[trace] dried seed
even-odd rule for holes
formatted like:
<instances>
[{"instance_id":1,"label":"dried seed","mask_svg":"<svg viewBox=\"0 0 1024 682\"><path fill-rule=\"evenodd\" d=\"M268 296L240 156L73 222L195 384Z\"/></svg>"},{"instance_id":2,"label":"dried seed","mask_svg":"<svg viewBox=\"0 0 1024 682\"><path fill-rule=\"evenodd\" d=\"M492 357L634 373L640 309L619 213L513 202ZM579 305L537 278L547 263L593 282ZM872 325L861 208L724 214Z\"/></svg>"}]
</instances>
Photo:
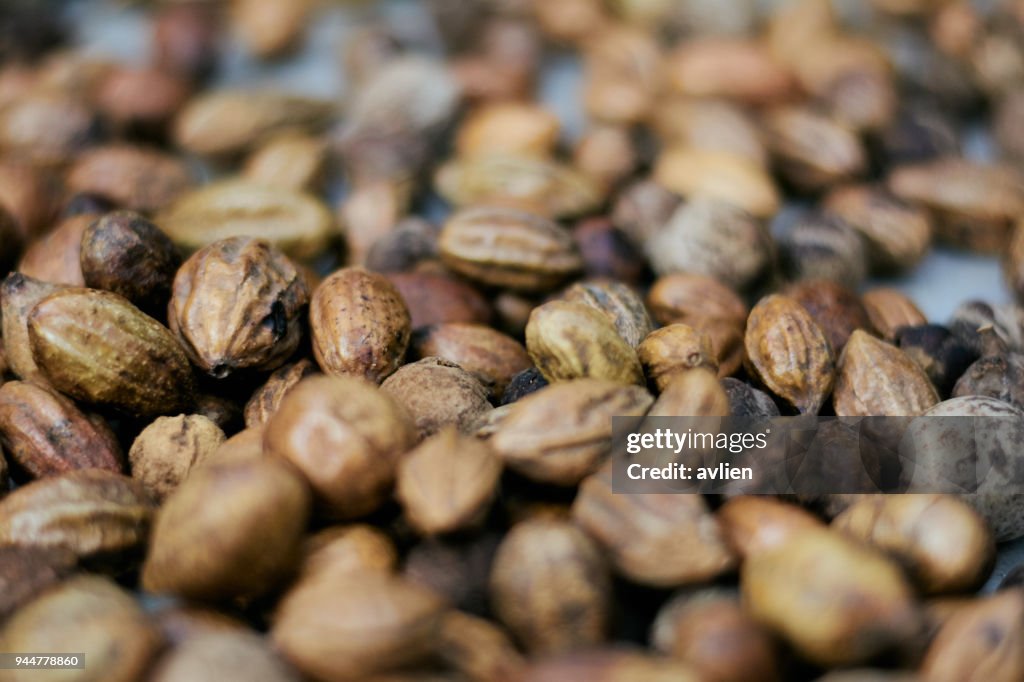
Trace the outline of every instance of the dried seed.
<instances>
[{"instance_id":1,"label":"dried seed","mask_svg":"<svg viewBox=\"0 0 1024 682\"><path fill-rule=\"evenodd\" d=\"M299 682L298 673L275 652L263 636L242 628L236 629L226 628L222 631L209 632L187 638L163 656L152 670L150 679L154 682L188 682L206 677L215 679L236 676L255 682Z\"/></svg>"},{"instance_id":2,"label":"dried seed","mask_svg":"<svg viewBox=\"0 0 1024 682\"><path fill-rule=\"evenodd\" d=\"M532 360L548 380L553 382L586 377L615 381L629 384L643 382L642 370L634 349L623 339L607 316L594 308L583 304L563 301L553 301L533 309L526 330L526 346Z\"/></svg>"},{"instance_id":3,"label":"dried seed","mask_svg":"<svg viewBox=\"0 0 1024 682\"><path fill-rule=\"evenodd\" d=\"M41 281L74 286L84 286L84 279L80 259L82 238L87 229L99 216L92 213L71 216L63 220L49 233L28 244L18 264L17 270L27 276Z\"/></svg>"},{"instance_id":4,"label":"dried seed","mask_svg":"<svg viewBox=\"0 0 1024 682\"><path fill-rule=\"evenodd\" d=\"M827 338L805 309L792 299L776 294L764 298L752 309L748 320L744 343L751 371L775 394L787 401L804 414L817 414L831 390L835 373L835 359Z\"/></svg>"},{"instance_id":5,"label":"dried seed","mask_svg":"<svg viewBox=\"0 0 1024 682\"><path fill-rule=\"evenodd\" d=\"M458 211L449 218L440 234L439 247L442 260L456 272L487 285L534 291L550 289L581 269L583 263L569 233L557 224L537 214L507 207L474 207Z\"/></svg>"},{"instance_id":6,"label":"dried seed","mask_svg":"<svg viewBox=\"0 0 1024 682\"><path fill-rule=\"evenodd\" d=\"M307 523L310 509L310 493L301 476L285 462L271 457L257 460L224 462L216 460L195 470L169 497L156 515L148 555L142 571L142 585L149 592L173 594L192 599L215 600L238 596L252 596L266 592L287 575L297 559L301 534Z\"/></svg>"},{"instance_id":7,"label":"dried seed","mask_svg":"<svg viewBox=\"0 0 1024 682\"><path fill-rule=\"evenodd\" d=\"M931 220L926 212L899 199L884 190L864 185L851 185L836 189L828 194L823 201L824 210L841 218L864 238L873 271L882 273L908 271L917 265L926 254L931 244L932 232Z\"/></svg>"},{"instance_id":8,"label":"dried seed","mask_svg":"<svg viewBox=\"0 0 1024 682\"><path fill-rule=\"evenodd\" d=\"M168 313L169 327L194 364L216 378L222 378L237 370L251 367L264 370L275 369L294 353L301 339L301 320L310 296L303 275L285 255L265 242L244 237L236 237L212 243L193 254L176 273Z\"/></svg>"},{"instance_id":9,"label":"dried seed","mask_svg":"<svg viewBox=\"0 0 1024 682\"><path fill-rule=\"evenodd\" d=\"M779 194L767 170L745 157L729 152L694 149L669 148L659 156L654 171L654 179L668 189L688 199L702 198L715 199L731 203L758 218L769 218L778 211L780 204Z\"/></svg>"},{"instance_id":10,"label":"dried seed","mask_svg":"<svg viewBox=\"0 0 1024 682\"><path fill-rule=\"evenodd\" d=\"M735 558L724 542L720 527L701 496L668 494L634 494L612 493L610 466L605 466L602 470L583 481L573 506L573 517L606 551L615 569L630 580L655 587L668 587L705 582L729 570L735 564Z\"/></svg>"},{"instance_id":11,"label":"dried seed","mask_svg":"<svg viewBox=\"0 0 1024 682\"><path fill-rule=\"evenodd\" d=\"M1024 355L1014 352L1001 352L982 357L970 365L959 378L953 388L952 397L983 396L997 399L1020 409L1024 409Z\"/></svg>"},{"instance_id":12,"label":"dried seed","mask_svg":"<svg viewBox=\"0 0 1024 682\"><path fill-rule=\"evenodd\" d=\"M537 22L547 37L557 42L574 44L595 35L609 23L610 17L604 4L593 0L568 0L563 3L539 3L535 9Z\"/></svg>"},{"instance_id":13,"label":"dried seed","mask_svg":"<svg viewBox=\"0 0 1024 682\"><path fill-rule=\"evenodd\" d=\"M469 114L460 127L455 144L456 153L463 158L493 154L530 155L544 157L551 153L558 139L560 124L558 118L552 113L536 105L516 102L485 104Z\"/></svg>"},{"instance_id":14,"label":"dried seed","mask_svg":"<svg viewBox=\"0 0 1024 682\"><path fill-rule=\"evenodd\" d=\"M295 190L315 190L323 177L327 163L327 146L324 141L315 137L298 133L283 133L269 139L253 152L246 161L241 175L254 182L279 186Z\"/></svg>"},{"instance_id":15,"label":"dried seed","mask_svg":"<svg viewBox=\"0 0 1024 682\"><path fill-rule=\"evenodd\" d=\"M640 285L646 274L646 265L639 249L635 248L627 235L608 219L599 217L584 220L577 224L572 234L584 263L584 272L587 277L594 279L610 279L636 286Z\"/></svg>"},{"instance_id":16,"label":"dried seed","mask_svg":"<svg viewBox=\"0 0 1024 682\"><path fill-rule=\"evenodd\" d=\"M402 575L412 582L430 589L444 597L451 607L481 616L490 614L488 582L494 556L502 535L492 531L486 531L464 538L426 539L413 546L407 555L402 570Z\"/></svg>"},{"instance_id":17,"label":"dried seed","mask_svg":"<svg viewBox=\"0 0 1024 682\"><path fill-rule=\"evenodd\" d=\"M212 462L260 459L266 455L263 444L265 428L261 426L247 428L227 439L207 458Z\"/></svg>"},{"instance_id":18,"label":"dried seed","mask_svg":"<svg viewBox=\"0 0 1024 682\"><path fill-rule=\"evenodd\" d=\"M738 417L753 417L767 419L781 415L779 409L769 394L759 390L738 379L728 377L721 379L722 386L725 391L729 401L729 414Z\"/></svg>"},{"instance_id":19,"label":"dried seed","mask_svg":"<svg viewBox=\"0 0 1024 682\"><path fill-rule=\"evenodd\" d=\"M554 682L571 679L585 679L594 682L620 682L624 680L644 680L648 682L696 682L703 679L696 670L686 663L659 656L653 656L623 647L609 647L602 649L595 649L536 660L529 665L523 675L534 682Z\"/></svg>"},{"instance_id":20,"label":"dried seed","mask_svg":"<svg viewBox=\"0 0 1024 682\"><path fill-rule=\"evenodd\" d=\"M798 539L802 534L824 529L824 525L803 508L767 497L742 495L728 500L718 511L716 515L729 545L744 559L782 547L788 542Z\"/></svg>"},{"instance_id":21,"label":"dried seed","mask_svg":"<svg viewBox=\"0 0 1024 682\"><path fill-rule=\"evenodd\" d=\"M313 293L310 303L310 324L314 354L320 367L328 374L359 376L378 383L395 371L402 361L408 347L411 331L411 320L408 308L397 290L384 276L358 268L346 268L336 272L323 281Z\"/></svg>"},{"instance_id":22,"label":"dried seed","mask_svg":"<svg viewBox=\"0 0 1024 682\"><path fill-rule=\"evenodd\" d=\"M83 575L72 578L48 591L14 614L0 633L0 641L6 651L60 651L69 648L88 657L91 674L113 682L125 682L141 677L162 646L160 633L132 596L112 581L98 576ZM28 682L39 673L22 671L10 671L8 678L14 682Z\"/></svg>"},{"instance_id":23,"label":"dried seed","mask_svg":"<svg viewBox=\"0 0 1024 682\"><path fill-rule=\"evenodd\" d=\"M667 383L648 413L649 417L722 417L730 415L730 406L728 397L721 385L715 372L708 368L698 367L681 372L672 377Z\"/></svg>"},{"instance_id":24,"label":"dried seed","mask_svg":"<svg viewBox=\"0 0 1024 682\"><path fill-rule=\"evenodd\" d=\"M179 146L193 153L206 156L220 156L236 154L253 147L282 129L317 129L328 121L334 108L331 103L264 89L260 90L214 90L193 99L177 117L173 136Z\"/></svg>"},{"instance_id":25,"label":"dried seed","mask_svg":"<svg viewBox=\"0 0 1024 682\"><path fill-rule=\"evenodd\" d=\"M231 4L231 23L249 53L261 59L269 59L283 56L294 50L300 42L315 4L309 0L240 0Z\"/></svg>"},{"instance_id":26,"label":"dried seed","mask_svg":"<svg viewBox=\"0 0 1024 682\"><path fill-rule=\"evenodd\" d=\"M582 45L583 49L585 78L582 96L585 111L594 121L623 125L639 123L648 117L661 87L663 62L660 45L652 34L631 26L613 24L602 30L599 40L588 41Z\"/></svg>"},{"instance_id":27,"label":"dried seed","mask_svg":"<svg viewBox=\"0 0 1024 682\"><path fill-rule=\"evenodd\" d=\"M409 521L419 532L428 535L451 532L479 524L495 496L502 466L500 461L485 443L475 438L461 435L454 427L446 427L405 455L398 467L396 493Z\"/></svg>"},{"instance_id":28,"label":"dried seed","mask_svg":"<svg viewBox=\"0 0 1024 682\"><path fill-rule=\"evenodd\" d=\"M37 304L28 317L28 334L34 360L48 382L65 394L90 403L111 406L137 416L164 414L181 410L191 402L194 384L187 358L169 331L119 295L98 290L71 288L51 294Z\"/></svg>"},{"instance_id":29,"label":"dried seed","mask_svg":"<svg viewBox=\"0 0 1024 682\"><path fill-rule=\"evenodd\" d=\"M484 619L454 611L445 616L439 631L438 656L450 666L472 680L486 680L509 679L517 674L525 665L525 661L503 630Z\"/></svg>"},{"instance_id":30,"label":"dried seed","mask_svg":"<svg viewBox=\"0 0 1024 682\"><path fill-rule=\"evenodd\" d=\"M938 403L923 413L924 418L911 421L907 436L913 440L917 454L913 468L908 467L901 473L901 483L919 490L949 490L976 489L976 493L964 495L962 499L976 509L985 519L998 543L1024 536L1024 518L1019 511L1023 495L1007 493L1009 483L1014 480L1020 461L1019 441L1024 437L1024 413L1013 405L986 396L968 395ZM952 417L983 417L996 427L988 429L984 447L979 447L973 429L963 427L972 425L974 420L956 419ZM986 472L981 480L974 472Z\"/></svg>"},{"instance_id":31,"label":"dried seed","mask_svg":"<svg viewBox=\"0 0 1024 682\"><path fill-rule=\"evenodd\" d=\"M37 280L18 273L10 273L0 285L0 321L2 321L2 336L6 361L11 371L17 376L23 379L36 381L41 379L41 375L33 357L28 335L28 320L29 314L39 302L51 294L67 288L63 285L53 284Z\"/></svg>"},{"instance_id":32,"label":"dried seed","mask_svg":"<svg viewBox=\"0 0 1024 682\"><path fill-rule=\"evenodd\" d=\"M528 651L549 654L590 646L603 641L609 624L611 603L610 578L605 560L595 542L574 525L565 521L539 519L520 523L512 528L502 542L495 557L490 580L492 602L495 613Z\"/></svg>"},{"instance_id":33,"label":"dried seed","mask_svg":"<svg viewBox=\"0 0 1024 682\"><path fill-rule=\"evenodd\" d=\"M734 291L711 277L687 273L677 273L672 275L659 278L652 287L648 295L647 301L655 319L662 324L670 324L678 321L699 329L702 320L712 319L734 322L742 326L748 315L747 306Z\"/></svg>"},{"instance_id":34,"label":"dried seed","mask_svg":"<svg viewBox=\"0 0 1024 682\"><path fill-rule=\"evenodd\" d=\"M641 248L648 238L663 226L675 211L681 202L681 197L653 180L637 180L624 188L615 199L611 217L613 225L624 233L636 249Z\"/></svg>"},{"instance_id":35,"label":"dried seed","mask_svg":"<svg viewBox=\"0 0 1024 682\"><path fill-rule=\"evenodd\" d=\"M262 426L277 410L285 395L300 381L307 376L316 372L316 367L312 361L304 358L296 362L285 365L273 372L264 385L258 388L246 404L244 413L246 427L251 428Z\"/></svg>"},{"instance_id":36,"label":"dried seed","mask_svg":"<svg viewBox=\"0 0 1024 682\"><path fill-rule=\"evenodd\" d=\"M198 394L195 401L194 413L208 419L216 425L223 431L234 432L243 427L243 407L232 397L226 397L208 393Z\"/></svg>"},{"instance_id":37,"label":"dried seed","mask_svg":"<svg viewBox=\"0 0 1024 682\"><path fill-rule=\"evenodd\" d=\"M862 302L873 329L879 333L886 341L894 341L902 328L922 325L927 323L926 317L908 297L895 289L887 288L878 288L867 292L862 297Z\"/></svg>"},{"instance_id":38,"label":"dried seed","mask_svg":"<svg viewBox=\"0 0 1024 682\"><path fill-rule=\"evenodd\" d=\"M818 94L821 105L837 122L846 126L858 133L872 133L883 129L893 121L899 104L897 86L891 72L877 68L877 64L854 65L835 76L823 92Z\"/></svg>"},{"instance_id":39,"label":"dried seed","mask_svg":"<svg viewBox=\"0 0 1024 682\"><path fill-rule=\"evenodd\" d=\"M168 123L186 102L190 94L190 85L184 75L156 66L119 66L114 67L102 79L95 96L97 108L116 131L124 134L163 137Z\"/></svg>"},{"instance_id":40,"label":"dried seed","mask_svg":"<svg viewBox=\"0 0 1024 682\"><path fill-rule=\"evenodd\" d=\"M444 198L457 207L466 207L489 203L521 206L553 218L569 217L590 212L600 204L601 194L599 187L591 178L569 167L550 160L528 156L491 154L467 159L449 161L438 169L435 179L436 189Z\"/></svg>"},{"instance_id":41,"label":"dried seed","mask_svg":"<svg viewBox=\"0 0 1024 682\"><path fill-rule=\"evenodd\" d=\"M677 323L668 325L650 333L637 348L638 356L648 381L653 381L659 391L663 391L671 380L693 368L702 367L718 372L718 364L708 336L688 325Z\"/></svg>"},{"instance_id":42,"label":"dried seed","mask_svg":"<svg viewBox=\"0 0 1024 682\"><path fill-rule=\"evenodd\" d=\"M791 74L765 48L754 41L738 38L725 38L705 37L685 42L667 57L666 69L669 81L675 90L686 95L732 99L751 104L764 104L787 98L793 93L795 84Z\"/></svg>"},{"instance_id":43,"label":"dried seed","mask_svg":"<svg viewBox=\"0 0 1024 682\"><path fill-rule=\"evenodd\" d=\"M454 114L460 100L459 86L453 73L437 60L422 56L402 55L387 62L368 79L356 93L347 111L348 118L339 135L338 148L355 185L382 181L404 181L421 171L433 152L436 137Z\"/></svg>"},{"instance_id":44,"label":"dried seed","mask_svg":"<svg viewBox=\"0 0 1024 682\"><path fill-rule=\"evenodd\" d=\"M405 181L385 178L362 182L354 186L338 208L337 214L340 222L345 228L345 242L349 265L366 264L369 252L373 245L390 234L410 207L410 184Z\"/></svg>"},{"instance_id":45,"label":"dried seed","mask_svg":"<svg viewBox=\"0 0 1024 682\"><path fill-rule=\"evenodd\" d=\"M870 325L869 319L859 297L851 290L835 282L828 280L802 280L791 285L784 290L784 294L797 302L804 307L826 335L835 353L840 352L852 332L857 329L868 329Z\"/></svg>"},{"instance_id":46,"label":"dried seed","mask_svg":"<svg viewBox=\"0 0 1024 682\"><path fill-rule=\"evenodd\" d=\"M156 221L173 241L188 250L194 250L224 239L241 236L264 240L291 256L302 259L320 254L337 234L334 219L329 210L315 197L283 187L270 186L239 179L228 179L211 183L185 194L157 216Z\"/></svg>"},{"instance_id":47,"label":"dried seed","mask_svg":"<svg viewBox=\"0 0 1024 682\"><path fill-rule=\"evenodd\" d=\"M478 378L493 396L501 396L514 376L532 366L524 346L513 338L484 325L464 323L443 323L428 327L413 338L412 353L419 358L435 356L455 363Z\"/></svg>"},{"instance_id":48,"label":"dried seed","mask_svg":"<svg viewBox=\"0 0 1024 682\"><path fill-rule=\"evenodd\" d=\"M722 100L685 97L675 97L659 105L655 112L651 125L658 135L667 145L730 153L742 156L762 166L768 166L768 155L763 138L763 133L755 118L738 105Z\"/></svg>"},{"instance_id":49,"label":"dried seed","mask_svg":"<svg viewBox=\"0 0 1024 682\"><path fill-rule=\"evenodd\" d=\"M578 379L553 384L522 397L508 405L508 413L498 425L489 443L510 468L536 480L563 485L573 485L598 468L611 449L611 416L643 416L654 400L643 388L594 379Z\"/></svg>"},{"instance_id":50,"label":"dried seed","mask_svg":"<svg viewBox=\"0 0 1024 682\"><path fill-rule=\"evenodd\" d=\"M771 237L760 222L743 210L725 201L697 197L678 208L668 221L645 242L645 252L653 270L661 276L677 272L689 272L713 277L735 289L745 289L756 283L770 265L774 255Z\"/></svg>"},{"instance_id":51,"label":"dried seed","mask_svg":"<svg viewBox=\"0 0 1024 682\"><path fill-rule=\"evenodd\" d=\"M962 679L984 679L1008 682L1024 673L1024 656L1021 652L1024 636L1020 624L1024 607L1024 597L1019 589L1011 589L975 601L952 614L939 631L928 650L922 663L922 673L935 682L951 682Z\"/></svg>"},{"instance_id":52,"label":"dried seed","mask_svg":"<svg viewBox=\"0 0 1024 682\"><path fill-rule=\"evenodd\" d=\"M540 40L535 27L529 22L510 17L505 19L495 18L486 24L479 41L484 54L474 54L454 59L452 63L452 69L465 98L471 101L504 101L529 99L536 80L536 72L541 52Z\"/></svg>"},{"instance_id":53,"label":"dried seed","mask_svg":"<svg viewBox=\"0 0 1024 682\"><path fill-rule=\"evenodd\" d=\"M96 131L96 114L81 100L68 94L57 92L47 92L41 89L0 107L0 148L7 158L45 166L66 163L92 140Z\"/></svg>"},{"instance_id":54,"label":"dried seed","mask_svg":"<svg viewBox=\"0 0 1024 682\"><path fill-rule=\"evenodd\" d=\"M648 305L655 319L662 324L684 323L708 336L718 364L720 376L729 376L739 369L744 357L743 334L747 316L747 306L732 290L710 277L683 273L678 273L657 279L648 294Z\"/></svg>"},{"instance_id":55,"label":"dried seed","mask_svg":"<svg viewBox=\"0 0 1024 682\"><path fill-rule=\"evenodd\" d=\"M0 596L0 616L6 621L18 608L70 574L76 566L77 558L72 552L61 548L46 548L9 546L0 548Z\"/></svg>"},{"instance_id":56,"label":"dried seed","mask_svg":"<svg viewBox=\"0 0 1024 682\"><path fill-rule=\"evenodd\" d=\"M382 504L390 493L399 459L415 443L416 434L412 419L403 407L374 385L358 378L313 376L303 380L286 395L276 413L268 420L264 435L266 452L287 459L301 471L308 480L320 511L334 518L353 518L369 513Z\"/></svg>"},{"instance_id":57,"label":"dried seed","mask_svg":"<svg viewBox=\"0 0 1024 682\"><path fill-rule=\"evenodd\" d=\"M939 402L938 394L923 370L898 348L876 338L861 330L857 330L851 336L839 358L833 400L835 411L838 416L916 416Z\"/></svg>"},{"instance_id":58,"label":"dried seed","mask_svg":"<svg viewBox=\"0 0 1024 682\"><path fill-rule=\"evenodd\" d=\"M927 593L959 592L975 589L990 570L995 554L995 545L992 534L981 517L965 503L952 496L934 495L882 495L865 498L855 503L834 519L832 526L851 536L862 540L888 554L905 566L920 587Z\"/></svg>"},{"instance_id":59,"label":"dried seed","mask_svg":"<svg viewBox=\"0 0 1024 682\"><path fill-rule=\"evenodd\" d=\"M880 45L865 36L831 30L823 36L812 36L790 49L797 49L797 54L790 57L788 64L805 90L820 99L826 98L844 79L855 73L869 73L885 79L891 71L889 58Z\"/></svg>"},{"instance_id":60,"label":"dried seed","mask_svg":"<svg viewBox=\"0 0 1024 682\"><path fill-rule=\"evenodd\" d=\"M536 367L531 366L513 376L502 396L502 406L506 406L549 385L549 383Z\"/></svg>"},{"instance_id":61,"label":"dried seed","mask_svg":"<svg viewBox=\"0 0 1024 682\"><path fill-rule=\"evenodd\" d=\"M396 288L408 307L413 329L418 330L437 324L454 323L489 323L493 315L491 305L482 293L465 281L440 272L417 271L415 272L389 273L387 278Z\"/></svg>"},{"instance_id":62,"label":"dried seed","mask_svg":"<svg viewBox=\"0 0 1024 682\"><path fill-rule=\"evenodd\" d=\"M89 226L82 235L80 259L81 267L86 286L118 293L149 314L165 314L174 277L181 263L181 258L170 239L155 225L139 214L126 211L118 211L107 214Z\"/></svg>"},{"instance_id":63,"label":"dried seed","mask_svg":"<svg viewBox=\"0 0 1024 682\"><path fill-rule=\"evenodd\" d=\"M839 122L805 107L788 106L772 110L766 118L767 143L780 173L791 184L801 191L813 193L827 188L835 183L862 175L867 167L867 155L856 132Z\"/></svg>"},{"instance_id":64,"label":"dried seed","mask_svg":"<svg viewBox=\"0 0 1024 682\"><path fill-rule=\"evenodd\" d=\"M83 413L69 400L57 393L27 382L11 381L0 386L0 440L10 460L34 478L41 478L80 469L100 469L120 473L123 468L123 457L115 437L100 417L90 417Z\"/></svg>"},{"instance_id":65,"label":"dried seed","mask_svg":"<svg viewBox=\"0 0 1024 682\"><path fill-rule=\"evenodd\" d=\"M586 175L592 178L602 187L613 188L629 177L636 170L639 163L638 152L630 129L625 126L613 125L600 125L588 129L578 141L573 152L573 164Z\"/></svg>"},{"instance_id":66,"label":"dried seed","mask_svg":"<svg viewBox=\"0 0 1024 682\"><path fill-rule=\"evenodd\" d=\"M660 608L651 629L651 640L655 649L676 659L685 661L708 678L725 682L756 678L769 682L780 680L777 647L769 633L757 623L742 609L738 594L734 591L721 588L707 588L691 592L680 592Z\"/></svg>"},{"instance_id":67,"label":"dried seed","mask_svg":"<svg viewBox=\"0 0 1024 682\"><path fill-rule=\"evenodd\" d=\"M757 620L781 635L806 658L824 665L849 665L864 662L914 636L922 624L912 592L896 564L875 551L833 532L817 530L800 533L775 548L749 555L741 567L741 589L748 612ZM807 619L803 609L808 608L819 614L821 602L829 604L828 618Z\"/></svg>"},{"instance_id":68,"label":"dried seed","mask_svg":"<svg viewBox=\"0 0 1024 682\"><path fill-rule=\"evenodd\" d=\"M861 236L841 218L833 214L811 211L800 218L780 240L782 268L790 278L796 280L822 279L831 280L851 289L857 289L867 275L867 254Z\"/></svg>"},{"instance_id":69,"label":"dried seed","mask_svg":"<svg viewBox=\"0 0 1024 682\"><path fill-rule=\"evenodd\" d=\"M69 550L82 560L115 561L124 562L140 549L147 539L151 519L155 511L155 501L141 485L126 476L98 469L85 469L39 480L19 488L0 501L0 544L39 548L57 548Z\"/></svg>"},{"instance_id":70,"label":"dried seed","mask_svg":"<svg viewBox=\"0 0 1024 682\"><path fill-rule=\"evenodd\" d=\"M894 194L905 200L922 205L934 213L936 218L936 237L958 247L982 252L999 253L1007 246L1014 221L1024 210L1024 178L1013 167L985 165L953 157L948 157L927 163L896 168L889 176L888 186Z\"/></svg>"},{"instance_id":71,"label":"dried seed","mask_svg":"<svg viewBox=\"0 0 1024 682\"><path fill-rule=\"evenodd\" d=\"M192 175L184 161L153 149L123 144L117 144L92 148L80 155L68 171L66 182L69 189L75 192L98 195L125 209L149 213L161 210L173 203L194 185Z\"/></svg>"},{"instance_id":72,"label":"dried seed","mask_svg":"<svg viewBox=\"0 0 1024 682\"><path fill-rule=\"evenodd\" d=\"M632 288L619 282L599 281L592 280L575 283L562 294L562 300L587 305L605 314L614 325L620 336L635 349L652 330L652 322L642 299Z\"/></svg>"},{"instance_id":73,"label":"dried seed","mask_svg":"<svg viewBox=\"0 0 1024 682\"><path fill-rule=\"evenodd\" d=\"M305 577L328 571L341 574L370 570L386 574L394 571L398 563L398 552L392 540L378 528L364 524L332 526L308 536L303 544L301 566L298 575Z\"/></svg>"},{"instance_id":74,"label":"dried seed","mask_svg":"<svg viewBox=\"0 0 1024 682\"><path fill-rule=\"evenodd\" d=\"M404 406L412 416L420 438L427 437L450 425L462 432L468 432L479 417L492 409L487 399L487 390L476 377L450 361L434 357L429 357L403 366L381 383L381 389L398 403Z\"/></svg>"},{"instance_id":75,"label":"dried seed","mask_svg":"<svg viewBox=\"0 0 1024 682\"><path fill-rule=\"evenodd\" d=\"M339 573L324 571L297 582L284 596L278 605L270 635L275 647L306 676L322 679L348 680L363 679L422 662L429 657L446 607L439 595L399 578L380 572Z\"/></svg>"},{"instance_id":76,"label":"dried seed","mask_svg":"<svg viewBox=\"0 0 1024 682\"><path fill-rule=\"evenodd\" d=\"M1024 349L1024 311L1014 305L1001 305L993 306L979 300L969 300L961 304L954 312L949 323L950 330L976 355L990 355L1003 352L1002 345L1014 352L1019 352Z\"/></svg>"},{"instance_id":77,"label":"dried seed","mask_svg":"<svg viewBox=\"0 0 1024 682\"><path fill-rule=\"evenodd\" d=\"M44 228L49 226L56 216L57 202L57 193L54 179L48 172L31 164L2 161L0 165L0 203L12 214L17 224L19 234L24 241L40 234Z\"/></svg>"},{"instance_id":78,"label":"dried seed","mask_svg":"<svg viewBox=\"0 0 1024 682\"><path fill-rule=\"evenodd\" d=\"M511 403L507 403L484 414L473 426L473 434L478 438L483 439L487 439L493 436L507 417L511 410Z\"/></svg>"},{"instance_id":79,"label":"dried seed","mask_svg":"<svg viewBox=\"0 0 1024 682\"><path fill-rule=\"evenodd\" d=\"M214 422L198 414L159 417L140 432L133 442L128 454L132 477L142 483L159 499L164 499L183 482L190 472L209 458L225 440L225 434Z\"/></svg>"},{"instance_id":80,"label":"dried seed","mask_svg":"<svg viewBox=\"0 0 1024 682\"><path fill-rule=\"evenodd\" d=\"M518 337L523 337L531 313L538 301L532 298L511 292L502 292L494 298L494 311L499 321L499 328L506 333Z\"/></svg>"},{"instance_id":81,"label":"dried seed","mask_svg":"<svg viewBox=\"0 0 1024 682\"><path fill-rule=\"evenodd\" d=\"M881 133L880 140L881 152L885 161L890 165L925 162L946 156L960 155L961 150L954 117L951 113L940 109L933 105L907 105Z\"/></svg>"},{"instance_id":82,"label":"dried seed","mask_svg":"<svg viewBox=\"0 0 1024 682\"><path fill-rule=\"evenodd\" d=\"M421 218L409 217L396 224L392 230L375 240L366 255L365 264L368 269L378 272L395 273L412 271L417 264L437 259L439 255L437 244L440 228Z\"/></svg>"},{"instance_id":83,"label":"dried seed","mask_svg":"<svg viewBox=\"0 0 1024 682\"><path fill-rule=\"evenodd\" d=\"M218 18L214 9L204 4L188 4L156 8L153 22L154 60L157 66L200 82L213 71L217 55L216 41L219 31Z\"/></svg>"},{"instance_id":84,"label":"dried seed","mask_svg":"<svg viewBox=\"0 0 1024 682\"><path fill-rule=\"evenodd\" d=\"M917 326L903 327L897 332L896 345L923 369L941 396L949 396L958 380L967 370L977 357L954 335L945 327L940 325L926 324Z\"/></svg>"}]
</instances>

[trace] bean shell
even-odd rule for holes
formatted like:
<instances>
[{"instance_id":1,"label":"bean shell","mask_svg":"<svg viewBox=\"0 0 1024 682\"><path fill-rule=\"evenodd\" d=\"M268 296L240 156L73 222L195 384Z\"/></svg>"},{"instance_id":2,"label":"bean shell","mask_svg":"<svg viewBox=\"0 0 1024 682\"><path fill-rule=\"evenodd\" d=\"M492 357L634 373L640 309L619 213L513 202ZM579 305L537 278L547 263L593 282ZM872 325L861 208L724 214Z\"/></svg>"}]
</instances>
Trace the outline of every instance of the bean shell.
<instances>
[{"instance_id":1,"label":"bean shell","mask_svg":"<svg viewBox=\"0 0 1024 682\"><path fill-rule=\"evenodd\" d=\"M569 232L553 222L541 216L512 208L496 207L473 207L456 212L446 223L440 235L439 246L442 260L456 272L485 284L532 291L550 289L582 268L583 263Z\"/></svg>"},{"instance_id":2,"label":"bean shell","mask_svg":"<svg viewBox=\"0 0 1024 682\"><path fill-rule=\"evenodd\" d=\"M553 382L586 377L638 384L643 380L642 370L635 351L621 336L605 314L585 304L562 301L553 301L537 307L530 315L526 330L526 346L532 360L548 380Z\"/></svg>"},{"instance_id":3,"label":"bean shell","mask_svg":"<svg viewBox=\"0 0 1024 682\"><path fill-rule=\"evenodd\" d=\"M396 370L404 358L411 336L411 320L407 306L397 290L384 276L358 268L345 268L323 280L313 293L310 303L310 322L314 354L320 367L328 374L360 376L379 383Z\"/></svg>"},{"instance_id":4,"label":"bean shell","mask_svg":"<svg viewBox=\"0 0 1024 682\"><path fill-rule=\"evenodd\" d=\"M764 298L752 309L748 320L745 341L748 361L754 373L771 391L796 407L801 413L816 414L832 389L835 363L833 352L825 335L802 306L787 297L776 294Z\"/></svg>"},{"instance_id":5,"label":"bean shell","mask_svg":"<svg viewBox=\"0 0 1024 682\"><path fill-rule=\"evenodd\" d=\"M192 399L194 383L187 357L167 329L116 294L96 290L72 288L51 294L36 305L29 316L28 334L35 362L49 382L63 393L87 402L115 407L131 414L143 416L167 413L183 409Z\"/></svg>"},{"instance_id":6,"label":"bean shell","mask_svg":"<svg viewBox=\"0 0 1024 682\"><path fill-rule=\"evenodd\" d=\"M509 412L489 442L510 468L536 480L567 485L575 484L599 467L611 449L611 416L642 416L654 400L643 388L593 379L579 379L555 384L530 394L511 404Z\"/></svg>"},{"instance_id":7,"label":"bean shell","mask_svg":"<svg viewBox=\"0 0 1024 682\"><path fill-rule=\"evenodd\" d=\"M337 234L334 218L328 209L314 196L283 187L276 187L239 179L227 179L214 182L185 194L157 215L156 222L174 242L190 251L226 238L244 236L265 240L291 256L301 259L314 257L322 252Z\"/></svg>"}]
</instances>

